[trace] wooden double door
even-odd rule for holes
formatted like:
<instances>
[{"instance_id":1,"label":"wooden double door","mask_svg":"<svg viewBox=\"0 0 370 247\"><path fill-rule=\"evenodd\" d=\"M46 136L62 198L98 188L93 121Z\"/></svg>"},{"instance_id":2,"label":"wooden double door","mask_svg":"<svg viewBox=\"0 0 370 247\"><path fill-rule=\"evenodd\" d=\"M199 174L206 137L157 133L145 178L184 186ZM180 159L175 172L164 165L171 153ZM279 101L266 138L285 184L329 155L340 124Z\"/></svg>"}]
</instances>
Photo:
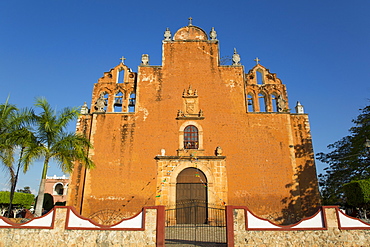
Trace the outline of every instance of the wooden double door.
<instances>
[{"instance_id":1,"label":"wooden double door","mask_svg":"<svg viewBox=\"0 0 370 247\"><path fill-rule=\"evenodd\" d=\"M208 213L207 206L208 208L207 191L208 191L207 184L207 180L203 172L196 168L186 168L179 174L177 178L176 191L176 218L177 224L207 224L208 220Z\"/></svg>"}]
</instances>

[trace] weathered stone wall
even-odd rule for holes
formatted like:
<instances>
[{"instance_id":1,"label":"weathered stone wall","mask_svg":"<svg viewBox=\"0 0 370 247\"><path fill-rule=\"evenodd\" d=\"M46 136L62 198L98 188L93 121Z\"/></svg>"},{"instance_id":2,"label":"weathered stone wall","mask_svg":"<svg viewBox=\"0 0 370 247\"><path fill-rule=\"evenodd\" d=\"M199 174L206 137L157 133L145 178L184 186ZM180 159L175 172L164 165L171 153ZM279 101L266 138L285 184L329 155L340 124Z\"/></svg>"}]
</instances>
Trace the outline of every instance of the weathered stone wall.
<instances>
[{"instance_id":1,"label":"weathered stone wall","mask_svg":"<svg viewBox=\"0 0 370 247\"><path fill-rule=\"evenodd\" d=\"M313 247L321 247L328 246L333 247L346 246L350 246L354 247L359 246L369 246L370 230L341 230L333 228L330 228L326 231L253 231L249 231L242 235L238 235L235 239L235 247L248 247L271 246L269 247L278 246L293 246L298 247L302 246Z\"/></svg>"},{"instance_id":2,"label":"weathered stone wall","mask_svg":"<svg viewBox=\"0 0 370 247\"><path fill-rule=\"evenodd\" d=\"M297 247L304 246L317 247L328 246L332 247L345 246L350 246L354 247L359 246L370 246L370 225L367 226L368 229L363 229L360 227L349 229L345 229L345 225L338 224L338 214L335 207L330 208L324 208L324 228L320 230L310 230L309 228L298 230L294 230L289 227L285 227L285 229L271 229L251 230L245 230L248 225L248 220L246 217L244 209L233 209L233 227L234 239L228 242L228 246L244 247L273 246L293 246Z\"/></svg>"},{"instance_id":3,"label":"weathered stone wall","mask_svg":"<svg viewBox=\"0 0 370 247\"><path fill-rule=\"evenodd\" d=\"M94 230L88 230L84 229L78 230L67 230L66 227L67 212L68 208L64 207L56 207L53 229L41 229L36 227L30 228L22 228L19 224L19 226L6 227L2 226L0 228L0 247L10 247L15 246L19 247L24 246L45 246L49 247L53 246L57 247L68 246L82 247L97 246L163 246L163 241L159 240L157 243L157 209L146 209L144 230L139 230L135 229L131 230L108 230L104 229ZM163 235L162 236L158 239L162 239Z\"/></svg>"}]
</instances>

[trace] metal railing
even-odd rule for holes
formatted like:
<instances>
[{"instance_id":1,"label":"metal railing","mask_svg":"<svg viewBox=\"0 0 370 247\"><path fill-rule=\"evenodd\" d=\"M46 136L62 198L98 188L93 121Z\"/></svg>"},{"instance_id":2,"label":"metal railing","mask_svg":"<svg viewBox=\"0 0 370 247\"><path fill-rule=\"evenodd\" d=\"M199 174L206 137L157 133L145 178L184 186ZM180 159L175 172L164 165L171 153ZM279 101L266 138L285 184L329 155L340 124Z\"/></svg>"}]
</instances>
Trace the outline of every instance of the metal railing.
<instances>
[{"instance_id":1,"label":"metal railing","mask_svg":"<svg viewBox=\"0 0 370 247\"><path fill-rule=\"evenodd\" d=\"M211 205L201 201L195 200L178 203L174 207L169 207L166 211L166 246L174 246L178 245L185 246L226 246L226 227L225 206Z\"/></svg>"}]
</instances>

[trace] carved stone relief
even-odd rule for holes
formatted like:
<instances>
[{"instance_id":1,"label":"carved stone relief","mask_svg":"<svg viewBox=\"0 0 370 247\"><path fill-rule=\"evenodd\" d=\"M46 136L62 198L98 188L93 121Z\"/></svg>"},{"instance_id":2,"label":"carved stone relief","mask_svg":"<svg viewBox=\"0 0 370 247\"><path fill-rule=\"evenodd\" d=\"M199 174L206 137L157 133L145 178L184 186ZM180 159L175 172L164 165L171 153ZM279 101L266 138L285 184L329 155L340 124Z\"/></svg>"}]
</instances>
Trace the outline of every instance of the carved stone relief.
<instances>
[{"instance_id":1,"label":"carved stone relief","mask_svg":"<svg viewBox=\"0 0 370 247\"><path fill-rule=\"evenodd\" d=\"M197 89L193 90L190 84L189 88L184 90L182 96L183 100L183 104L182 109L178 110L177 115L177 119L204 119L204 112L200 109L199 108L199 103L198 94Z\"/></svg>"},{"instance_id":2,"label":"carved stone relief","mask_svg":"<svg viewBox=\"0 0 370 247\"><path fill-rule=\"evenodd\" d=\"M101 93L95 104L95 108L97 112L105 112L104 108L107 106L107 105L106 101L104 97L104 93Z\"/></svg>"}]
</instances>

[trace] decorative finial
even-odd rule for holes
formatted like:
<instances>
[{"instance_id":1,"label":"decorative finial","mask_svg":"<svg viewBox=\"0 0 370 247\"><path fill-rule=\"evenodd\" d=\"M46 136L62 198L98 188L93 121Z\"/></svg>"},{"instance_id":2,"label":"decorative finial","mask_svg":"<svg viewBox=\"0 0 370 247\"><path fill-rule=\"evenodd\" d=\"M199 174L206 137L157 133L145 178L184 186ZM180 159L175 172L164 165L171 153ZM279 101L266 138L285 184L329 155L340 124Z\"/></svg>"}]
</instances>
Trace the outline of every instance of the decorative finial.
<instances>
[{"instance_id":1,"label":"decorative finial","mask_svg":"<svg viewBox=\"0 0 370 247\"><path fill-rule=\"evenodd\" d=\"M168 27L167 27L165 32L164 35L165 39L163 40L167 41L170 41L171 39L171 33Z\"/></svg>"},{"instance_id":2,"label":"decorative finial","mask_svg":"<svg viewBox=\"0 0 370 247\"><path fill-rule=\"evenodd\" d=\"M256 61L257 66L258 65L260 60L257 56L256 59L253 60Z\"/></svg>"},{"instance_id":3,"label":"decorative finial","mask_svg":"<svg viewBox=\"0 0 370 247\"><path fill-rule=\"evenodd\" d=\"M217 147L215 152L216 156L221 156L223 152L222 148L219 146Z\"/></svg>"},{"instance_id":4,"label":"decorative finial","mask_svg":"<svg viewBox=\"0 0 370 247\"><path fill-rule=\"evenodd\" d=\"M216 40L217 36L217 34L215 30L214 31L214 27L213 26L210 32L210 36L211 40Z\"/></svg>"},{"instance_id":5,"label":"decorative finial","mask_svg":"<svg viewBox=\"0 0 370 247\"><path fill-rule=\"evenodd\" d=\"M233 64L231 65L239 65L240 63L240 56L237 52L235 47L234 49L234 53L232 57L232 60Z\"/></svg>"},{"instance_id":6,"label":"decorative finial","mask_svg":"<svg viewBox=\"0 0 370 247\"><path fill-rule=\"evenodd\" d=\"M188 90L188 95L193 95L193 92L192 87L190 84Z\"/></svg>"},{"instance_id":7,"label":"decorative finial","mask_svg":"<svg viewBox=\"0 0 370 247\"><path fill-rule=\"evenodd\" d=\"M298 100L295 108L297 114L304 114L304 108Z\"/></svg>"},{"instance_id":8,"label":"decorative finial","mask_svg":"<svg viewBox=\"0 0 370 247\"><path fill-rule=\"evenodd\" d=\"M142 60L141 65L149 65L149 55L147 54L143 54L142 56Z\"/></svg>"},{"instance_id":9,"label":"decorative finial","mask_svg":"<svg viewBox=\"0 0 370 247\"><path fill-rule=\"evenodd\" d=\"M84 104L81 108L80 113L83 114L88 114L89 110L86 102L84 102Z\"/></svg>"},{"instance_id":10,"label":"decorative finial","mask_svg":"<svg viewBox=\"0 0 370 247\"><path fill-rule=\"evenodd\" d=\"M124 60L126 60L126 59L123 55L120 59L122 64L124 64Z\"/></svg>"},{"instance_id":11,"label":"decorative finial","mask_svg":"<svg viewBox=\"0 0 370 247\"><path fill-rule=\"evenodd\" d=\"M177 117L183 117L184 115L185 114L181 111L183 110L178 110Z\"/></svg>"},{"instance_id":12,"label":"decorative finial","mask_svg":"<svg viewBox=\"0 0 370 247\"><path fill-rule=\"evenodd\" d=\"M194 18L190 17L188 18L189 22L188 26L192 26L192 19Z\"/></svg>"}]
</instances>

